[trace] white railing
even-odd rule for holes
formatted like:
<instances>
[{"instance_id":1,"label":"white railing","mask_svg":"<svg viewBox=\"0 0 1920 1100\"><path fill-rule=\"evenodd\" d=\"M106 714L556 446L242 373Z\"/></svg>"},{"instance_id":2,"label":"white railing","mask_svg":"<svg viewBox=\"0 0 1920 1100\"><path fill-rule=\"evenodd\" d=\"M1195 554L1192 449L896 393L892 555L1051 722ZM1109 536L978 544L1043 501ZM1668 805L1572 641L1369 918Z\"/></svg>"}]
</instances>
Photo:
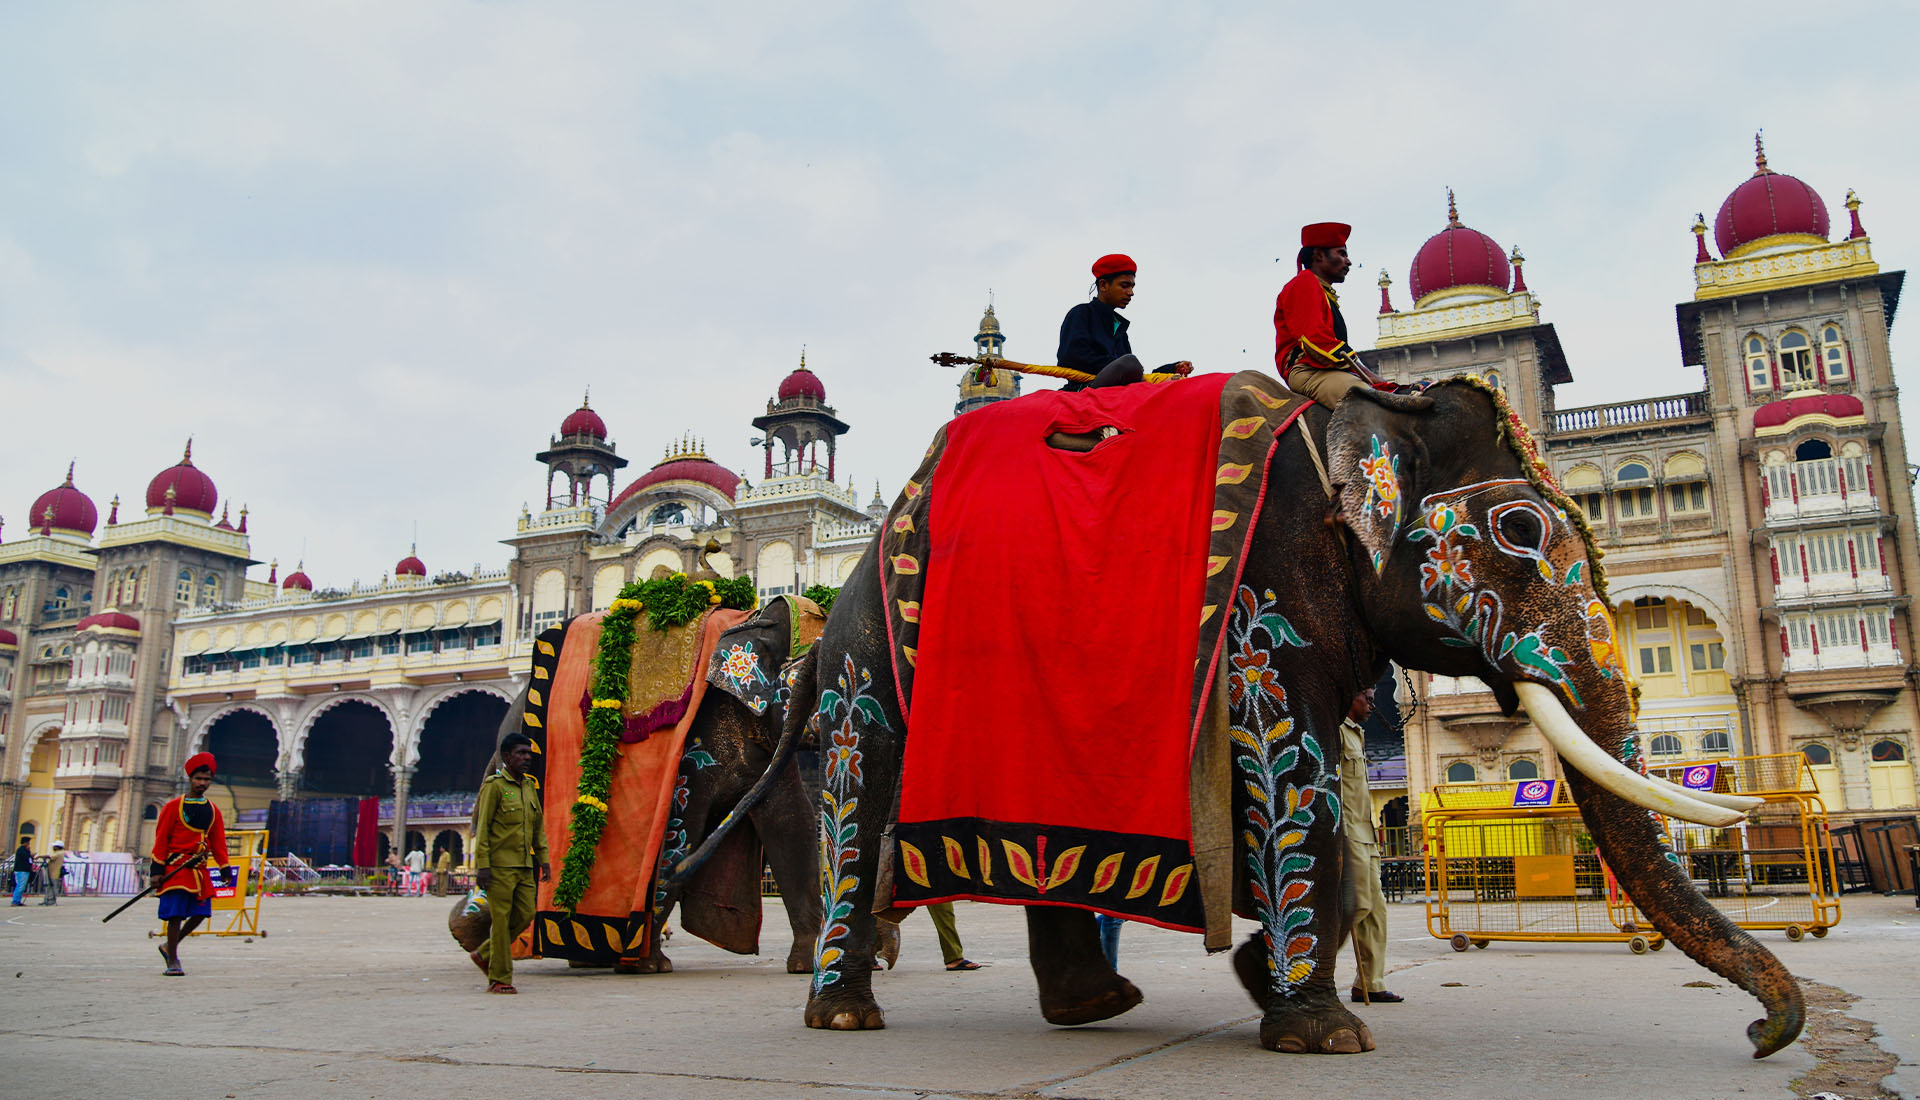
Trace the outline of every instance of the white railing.
<instances>
[{"instance_id":1,"label":"white railing","mask_svg":"<svg viewBox=\"0 0 1920 1100\"><path fill-rule=\"evenodd\" d=\"M1813 459L1766 467L1764 474L1767 494L1766 516L1769 521L1844 514L1870 514L1880 511L1864 455L1838 458Z\"/></svg>"},{"instance_id":2,"label":"white railing","mask_svg":"<svg viewBox=\"0 0 1920 1100\"><path fill-rule=\"evenodd\" d=\"M1706 394L1701 392L1602 405L1557 410L1553 415L1552 430L1555 434L1577 432L1707 416Z\"/></svg>"}]
</instances>

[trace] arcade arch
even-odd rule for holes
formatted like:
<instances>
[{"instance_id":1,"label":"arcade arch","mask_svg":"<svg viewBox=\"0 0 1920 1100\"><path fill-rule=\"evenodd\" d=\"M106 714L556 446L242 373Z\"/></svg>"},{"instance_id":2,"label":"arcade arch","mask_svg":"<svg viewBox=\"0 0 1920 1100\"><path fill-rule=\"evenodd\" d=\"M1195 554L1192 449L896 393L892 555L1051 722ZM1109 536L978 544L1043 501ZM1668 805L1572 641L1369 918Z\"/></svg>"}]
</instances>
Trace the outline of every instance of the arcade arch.
<instances>
[{"instance_id":1,"label":"arcade arch","mask_svg":"<svg viewBox=\"0 0 1920 1100\"><path fill-rule=\"evenodd\" d=\"M477 790L496 746L498 729L512 702L503 693L492 687L460 687L442 695L428 706L406 758L414 770L409 786L411 799L440 794L470 794Z\"/></svg>"},{"instance_id":2,"label":"arcade arch","mask_svg":"<svg viewBox=\"0 0 1920 1100\"><path fill-rule=\"evenodd\" d=\"M388 711L375 702L360 698L348 698L330 703L310 717L295 746L295 756L300 762L300 790L309 793L336 796L391 796L393 789L391 762L395 745L394 727Z\"/></svg>"}]
</instances>

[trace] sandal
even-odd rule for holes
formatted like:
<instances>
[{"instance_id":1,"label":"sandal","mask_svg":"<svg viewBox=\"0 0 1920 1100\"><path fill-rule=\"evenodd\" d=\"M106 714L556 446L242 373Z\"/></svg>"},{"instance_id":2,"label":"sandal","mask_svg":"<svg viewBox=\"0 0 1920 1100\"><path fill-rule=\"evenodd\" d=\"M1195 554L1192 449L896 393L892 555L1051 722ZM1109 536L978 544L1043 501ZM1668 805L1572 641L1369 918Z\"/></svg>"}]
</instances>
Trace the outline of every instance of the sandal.
<instances>
[{"instance_id":1,"label":"sandal","mask_svg":"<svg viewBox=\"0 0 1920 1100\"><path fill-rule=\"evenodd\" d=\"M983 965L964 958L946 964L945 969L949 971L971 971L981 969Z\"/></svg>"},{"instance_id":2,"label":"sandal","mask_svg":"<svg viewBox=\"0 0 1920 1100\"><path fill-rule=\"evenodd\" d=\"M169 955L164 945L155 945L166 965L162 976L184 976L185 972L180 966L176 957Z\"/></svg>"},{"instance_id":3,"label":"sandal","mask_svg":"<svg viewBox=\"0 0 1920 1100\"><path fill-rule=\"evenodd\" d=\"M510 983L494 981L490 983L486 993L493 994L517 994L517 989Z\"/></svg>"},{"instance_id":4,"label":"sandal","mask_svg":"<svg viewBox=\"0 0 1920 1100\"><path fill-rule=\"evenodd\" d=\"M488 973L490 968L487 961L480 956L479 948L467 954L469 958L483 974Z\"/></svg>"}]
</instances>

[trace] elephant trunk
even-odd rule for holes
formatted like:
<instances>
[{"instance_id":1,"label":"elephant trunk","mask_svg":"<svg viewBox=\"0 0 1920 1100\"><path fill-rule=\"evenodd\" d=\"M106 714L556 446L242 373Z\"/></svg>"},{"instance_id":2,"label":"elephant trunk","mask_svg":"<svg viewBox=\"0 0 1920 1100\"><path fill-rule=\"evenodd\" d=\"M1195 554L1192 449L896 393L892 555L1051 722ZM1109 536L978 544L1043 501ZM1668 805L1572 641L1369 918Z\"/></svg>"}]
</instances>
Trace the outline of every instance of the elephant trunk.
<instances>
[{"instance_id":1,"label":"elephant trunk","mask_svg":"<svg viewBox=\"0 0 1920 1100\"><path fill-rule=\"evenodd\" d=\"M1631 899L1661 933L1695 961L1755 996L1766 1009L1766 1018L1753 1021L1746 1031L1759 1059L1788 1046L1801 1032L1805 1015L1802 992L1796 980L1768 950L1702 896L1667 845L1650 812L1629 803L1572 770L1567 781L1604 859Z\"/></svg>"}]
</instances>

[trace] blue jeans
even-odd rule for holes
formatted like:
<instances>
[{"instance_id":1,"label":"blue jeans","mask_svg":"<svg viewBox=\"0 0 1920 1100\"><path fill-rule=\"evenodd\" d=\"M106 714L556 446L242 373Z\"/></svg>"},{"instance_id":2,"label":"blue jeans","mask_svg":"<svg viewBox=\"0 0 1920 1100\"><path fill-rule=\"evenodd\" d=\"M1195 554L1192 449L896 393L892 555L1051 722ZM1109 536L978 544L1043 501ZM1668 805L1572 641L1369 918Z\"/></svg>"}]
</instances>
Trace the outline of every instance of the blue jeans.
<instances>
[{"instance_id":1,"label":"blue jeans","mask_svg":"<svg viewBox=\"0 0 1920 1100\"><path fill-rule=\"evenodd\" d=\"M12 893L12 905L22 905L24 895L30 876L30 872L22 871L14 871L14 885Z\"/></svg>"},{"instance_id":2,"label":"blue jeans","mask_svg":"<svg viewBox=\"0 0 1920 1100\"><path fill-rule=\"evenodd\" d=\"M1125 922L1120 918L1098 913L1094 915L1100 934L1102 951L1110 965L1117 968L1117 959L1120 934L1122 926Z\"/></svg>"}]
</instances>

